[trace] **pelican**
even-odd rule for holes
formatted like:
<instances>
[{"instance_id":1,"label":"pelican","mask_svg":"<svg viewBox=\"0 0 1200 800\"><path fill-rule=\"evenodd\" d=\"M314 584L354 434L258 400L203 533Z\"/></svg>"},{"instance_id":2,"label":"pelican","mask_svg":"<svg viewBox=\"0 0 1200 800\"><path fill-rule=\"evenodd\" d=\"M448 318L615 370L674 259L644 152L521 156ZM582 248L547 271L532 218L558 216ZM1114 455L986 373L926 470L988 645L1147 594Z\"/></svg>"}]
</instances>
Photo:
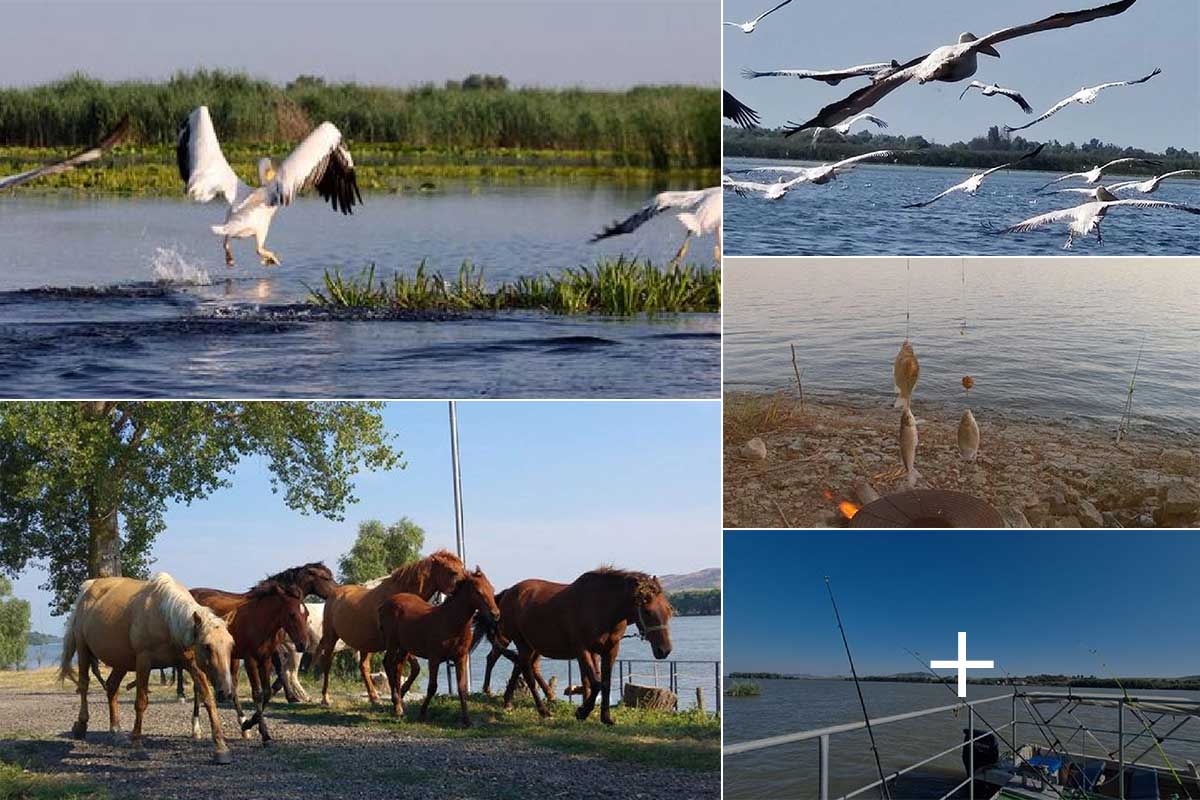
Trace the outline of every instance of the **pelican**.
<instances>
[{"instance_id":1,"label":"pelican","mask_svg":"<svg viewBox=\"0 0 1200 800\"><path fill-rule=\"evenodd\" d=\"M1015 90L1002 87L995 83L987 84L973 80L963 91L960 95L960 101L965 96L967 92L974 88L980 89L983 96L988 97L996 95L1001 95L1007 97L1017 103L1024 112L1028 114L1033 114L1033 107L1026 101L1020 93Z\"/></svg>"},{"instance_id":2,"label":"pelican","mask_svg":"<svg viewBox=\"0 0 1200 800\"><path fill-rule=\"evenodd\" d=\"M362 203L351 154L342 141L342 135L332 123L322 122L276 169L269 158L260 159L258 166L260 186L254 189L242 182L226 161L216 135L208 108L202 105L193 111L180 129L177 146L177 164L189 198L202 204L221 194L229 206L224 224L211 226L212 233L222 236L226 265L235 266L229 239L255 237L257 253L264 267L281 263L277 255L264 247L272 217L281 206L290 205L296 195L313 187L337 211L350 215L354 206Z\"/></svg>"},{"instance_id":3,"label":"pelican","mask_svg":"<svg viewBox=\"0 0 1200 800\"><path fill-rule=\"evenodd\" d=\"M784 193L794 185L807 182L817 185L823 185L835 179L839 171L845 171L851 169L862 161L889 157L895 153L891 150L879 150L856 156L831 164L825 164L815 167L786 166L764 167L756 167L743 171L747 172L762 171L773 171L797 174L796 178L782 183ZM768 199L775 199L783 194L777 194L775 198L768 195Z\"/></svg>"},{"instance_id":4,"label":"pelican","mask_svg":"<svg viewBox=\"0 0 1200 800\"><path fill-rule=\"evenodd\" d=\"M1104 172L1110 168L1118 165L1134 163L1142 163L1161 167L1161 162L1147 159L1130 157L1118 159L1099 166L1095 166L1091 170L1067 174L1053 180L1039 188L1039 192L1055 184L1076 177L1083 178L1088 185L1095 184L1099 182Z\"/></svg>"},{"instance_id":5,"label":"pelican","mask_svg":"<svg viewBox=\"0 0 1200 800\"><path fill-rule=\"evenodd\" d=\"M723 24L741 29L743 33L749 34L753 32L758 24L768 15L789 4L793 0L784 0L782 2L751 20L740 23L725 21Z\"/></svg>"},{"instance_id":6,"label":"pelican","mask_svg":"<svg viewBox=\"0 0 1200 800\"><path fill-rule=\"evenodd\" d=\"M1026 129L1048 118L1073 103L1090 104L1094 102L1102 90L1115 87L1137 85L1148 81L1163 71L1157 67L1147 76L1134 80L1104 83L1090 88L1086 87L1057 103L1041 115L1025 125L1014 127L1005 125L1004 129L1007 133Z\"/></svg>"},{"instance_id":7,"label":"pelican","mask_svg":"<svg viewBox=\"0 0 1200 800\"><path fill-rule=\"evenodd\" d=\"M1183 169L1170 172L1142 181L1127 181L1116 184L1110 187L1113 191L1127 189L1132 189L1143 194L1151 194L1157 191L1159 186L1163 180L1180 175L1191 174L1200 175L1200 170L1196 169Z\"/></svg>"},{"instance_id":8,"label":"pelican","mask_svg":"<svg viewBox=\"0 0 1200 800\"><path fill-rule=\"evenodd\" d=\"M785 182L767 183L735 180L728 175L722 175L722 188L733 191L741 197L747 197L754 193L761 193L768 196L768 199L776 199L772 195L779 191ZM787 193L785 188L782 192Z\"/></svg>"},{"instance_id":9,"label":"pelican","mask_svg":"<svg viewBox=\"0 0 1200 800\"><path fill-rule=\"evenodd\" d=\"M756 111L742 103L727 91L723 90L723 117L729 119L744 128L749 129L758 124L759 117Z\"/></svg>"},{"instance_id":10,"label":"pelican","mask_svg":"<svg viewBox=\"0 0 1200 800\"><path fill-rule=\"evenodd\" d=\"M831 128L818 128L814 129L813 138L813 143L816 143L820 135L827 130L831 130L844 137L848 135L850 130L853 125L859 122L869 122L884 130L888 127L888 123L882 119L868 112L864 112L853 117Z\"/></svg>"},{"instance_id":11,"label":"pelican","mask_svg":"<svg viewBox=\"0 0 1200 800\"><path fill-rule=\"evenodd\" d=\"M1045 144L1040 144L1035 149L1015 160L973 175L956 185L927 200L907 205L903 208L915 208L927 206L940 199L954 192L961 191L974 195L980 187L984 179L995 172L1003 170L1029 159L1035 158L1044 148Z\"/></svg>"},{"instance_id":12,"label":"pelican","mask_svg":"<svg viewBox=\"0 0 1200 800\"><path fill-rule=\"evenodd\" d=\"M616 221L591 238L591 243L613 236L631 233L649 220L666 211L679 210L677 218L687 231L683 242L671 262L676 265L685 255L691 235L716 234L715 258L720 261L721 243L722 198L723 186L686 191L670 191L659 193L652 201L624 220Z\"/></svg>"},{"instance_id":13,"label":"pelican","mask_svg":"<svg viewBox=\"0 0 1200 800\"><path fill-rule=\"evenodd\" d=\"M843 80L850 78L864 76L877 77L900 68L899 62L893 60L889 63L880 63L860 65L842 69L824 70L782 69L763 71L758 71L750 69L743 69L741 75L747 79L754 79L764 77L793 77L799 79L812 79L836 86Z\"/></svg>"},{"instance_id":14,"label":"pelican","mask_svg":"<svg viewBox=\"0 0 1200 800\"><path fill-rule=\"evenodd\" d=\"M70 171L77 167L97 160L119 143L128 135L131 120L127 114L112 132L92 147L59 161L6 177L0 177L0 190L9 189L40 178Z\"/></svg>"},{"instance_id":15,"label":"pelican","mask_svg":"<svg viewBox=\"0 0 1200 800\"><path fill-rule=\"evenodd\" d=\"M995 232L999 234L1032 230L1049 224L1065 222L1069 223L1069 234L1064 249L1070 249L1075 238L1083 238L1094 230L1098 240L1102 244L1101 222L1110 209L1117 207L1150 208L1175 209L1200 216L1200 208L1163 201L1132 199L1119 199L1103 187L1097 187L1097 199L1073 208L1064 209L1036 216Z\"/></svg>"},{"instance_id":16,"label":"pelican","mask_svg":"<svg viewBox=\"0 0 1200 800\"><path fill-rule=\"evenodd\" d=\"M1137 0L1119 0L1096 8L1059 13L1032 23L1001 29L980 38L969 32L960 34L957 44L940 47L925 55L919 56L901 66L901 68L842 99L825 107L811 120L789 131L787 135L806 128L817 127L831 127L852 115L870 108L895 89L914 79L921 84L931 81L957 82L971 77L977 72L977 57L979 53L1000 57L994 45L1033 33L1064 28L1123 13L1134 4Z\"/></svg>"}]
</instances>

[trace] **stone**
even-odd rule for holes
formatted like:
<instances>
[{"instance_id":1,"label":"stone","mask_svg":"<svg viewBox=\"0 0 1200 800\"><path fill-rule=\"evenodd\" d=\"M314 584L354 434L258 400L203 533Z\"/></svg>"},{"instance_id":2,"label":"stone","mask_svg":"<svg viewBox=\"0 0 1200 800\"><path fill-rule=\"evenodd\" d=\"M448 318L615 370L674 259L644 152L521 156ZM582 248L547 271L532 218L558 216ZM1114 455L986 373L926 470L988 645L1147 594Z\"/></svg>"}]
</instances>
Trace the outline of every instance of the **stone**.
<instances>
[{"instance_id":1,"label":"stone","mask_svg":"<svg viewBox=\"0 0 1200 800\"><path fill-rule=\"evenodd\" d=\"M1068 503L1065 495L1062 491L1058 491L1054 495L1050 503L1050 513L1055 516L1064 516L1071 513L1071 509Z\"/></svg>"},{"instance_id":2,"label":"stone","mask_svg":"<svg viewBox=\"0 0 1200 800\"><path fill-rule=\"evenodd\" d=\"M1013 506L1001 511L1001 516L1004 522L1005 527L1010 528L1031 528L1030 522L1023 512L1017 507Z\"/></svg>"},{"instance_id":3,"label":"stone","mask_svg":"<svg viewBox=\"0 0 1200 800\"><path fill-rule=\"evenodd\" d=\"M749 440L740 450L741 455L748 460L757 461L765 461L767 457L767 449L763 439L756 437Z\"/></svg>"},{"instance_id":4,"label":"stone","mask_svg":"<svg viewBox=\"0 0 1200 800\"><path fill-rule=\"evenodd\" d=\"M1113 512L1106 511L1101 513L1103 527L1108 528L1115 528L1124 527L1121 523L1119 517Z\"/></svg>"},{"instance_id":5,"label":"stone","mask_svg":"<svg viewBox=\"0 0 1200 800\"><path fill-rule=\"evenodd\" d=\"M1200 491L1184 482L1174 482L1168 486L1163 497L1162 509L1168 517L1179 517L1189 519L1193 518L1200 509Z\"/></svg>"},{"instance_id":6,"label":"stone","mask_svg":"<svg viewBox=\"0 0 1200 800\"><path fill-rule=\"evenodd\" d=\"M1102 516L1098 509L1092 503L1085 499L1081 499L1076 506L1076 513L1083 527L1088 528L1097 528L1104 527L1104 521Z\"/></svg>"},{"instance_id":7,"label":"stone","mask_svg":"<svg viewBox=\"0 0 1200 800\"><path fill-rule=\"evenodd\" d=\"M1078 528L1082 527L1079 519L1074 516L1066 516L1055 521L1054 527L1059 528Z\"/></svg>"}]
</instances>

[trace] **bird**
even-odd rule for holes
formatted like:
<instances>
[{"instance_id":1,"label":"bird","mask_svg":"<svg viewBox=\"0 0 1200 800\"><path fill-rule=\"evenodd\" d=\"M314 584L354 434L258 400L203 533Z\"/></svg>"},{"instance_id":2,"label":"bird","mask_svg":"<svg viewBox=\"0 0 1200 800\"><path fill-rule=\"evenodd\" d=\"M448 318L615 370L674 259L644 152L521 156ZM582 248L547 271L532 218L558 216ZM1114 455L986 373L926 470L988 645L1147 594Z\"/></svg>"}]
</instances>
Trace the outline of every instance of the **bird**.
<instances>
[{"instance_id":1,"label":"bird","mask_svg":"<svg viewBox=\"0 0 1200 800\"><path fill-rule=\"evenodd\" d=\"M723 117L729 119L744 128L749 129L759 124L759 116L756 111L743 103L726 90L722 90L723 96Z\"/></svg>"},{"instance_id":2,"label":"bird","mask_svg":"<svg viewBox=\"0 0 1200 800\"><path fill-rule=\"evenodd\" d=\"M974 461L978 452L980 441L980 433L978 425L970 409L966 409L961 417L957 434L957 440L961 457L967 461Z\"/></svg>"},{"instance_id":3,"label":"bird","mask_svg":"<svg viewBox=\"0 0 1200 800\"><path fill-rule=\"evenodd\" d=\"M987 84L973 80L963 91L960 95L960 101L965 96L967 92L974 88L980 89L983 96L988 97L996 95L1001 95L1007 97L1017 103L1026 114L1033 114L1033 108L1023 97L1018 91L1011 89L1002 87L995 83Z\"/></svg>"},{"instance_id":4,"label":"bird","mask_svg":"<svg viewBox=\"0 0 1200 800\"><path fill-rule=\"evenodd\" d=\"M1044 31L1065 28L1095 20L1121 14L1132 6L1137 0L1119 0L1095 8L1056 14L1035 22L997 30L981 38L967 32L960 34L957 44L940 47L925 55L919 56L904 64L900 68L820 110L814 118L785 132L785 136L810 127L831 127L852 115L870 108L888 94L913 79L922 84L931 81L955 82L972 77L977 71L977 56L981 53L995 57L1000 57L994 45L1020 37Z\"/></svg>"},{"instance_id":5,"label":"bird","mask_svg":"<svg viewBox=\"0 0 1200 800\"><path fill-rule=\"evenodd\" d=\"M764 77L793 77L799 79L813 79L836 87L842 80L863 76L878 77L900 68L899 63L894 60L887 63L877 63L854 66L841 69L823 70L791 69L783 69L760 71L749 69L743 69L741 73L745 79L754 79Z\"/></svg>"},{"instance_id":6,"label":"bird","mask_svg":"<svg viewBox=\"0 0 1200 800\"><path fill-rule=\"evenodd\" d=\"M1005 125L1004 130L1009 133L1026 129L1031 127L1055 114L1073 103L1090 104L1094 102L1102 90L1115 87L1135 85L1147 82L1163 71L1159 68L1155 68L1149 75L1135 80L1111 82L1102 84L1092 87L1081 88L1078 92L1060 101L1038 117L1024 125L1014 127Z\"/></svg>"},{"instance_id":7,"label":"bird","mask_svg":"<svg viewBox=\"0 0 1200 800\"><path fill-rule=\"evenodd\" d=\"M962 191L974 195L980 187L984 179L995 172L1003 170L1029 159L1035 158L1046 145L1039 143L1038 147L1015 160L989 169L971 176L965 180L947 189L935 196L927 200L906 205L903 208L917 208L927 206L952 193Z\"/></svg>"},{"instance_id":8,"label":"bird","mask_svg":"<svg viewBox=\"0 0 1200 800\"><path fill-rule=\"evenodd\" d=\"M1140 181L1134 180L1118 183L1109 188L1113 191L1131 189L1143 194L1151 194L1157 191L1162 181L1168 178L1188 174L1200 175L1200 169L1183 169L1170 172Z\"/></svg>"},{"instance_id":9,"label":"bird","mask_svg":"<svg viewBox=\"0 0 1200 800\"><path fill-rule=\"evenodd\" d=\"M253 188L242 182L224 158L207 106L199 106L191 112L179 131L176 154L180 177L185 183L187 195L195 202L207 203L220 194L229 206L224 224L211 226L212 233L222 237L226 266L235 266L230 239L254 237L257 252L263 266L280 265L279 257L264 246L273 217L281 206L290 205L296 195L313 188L336 211L351 215L354 205L362 203L352 158L339 130L330 122L323 122L276 168L269 157L258 161L260 187Z\"/></svg>"},{"instance_id":10,"label":"bird","mask_svg":"<svg viewBox=\"0 0 1200 800\"><path fill-rule=\"evenodd\" d=\"M1163 201L1132 199L1120 199L1103 187L1096 187L1097 199L1072 208L1063 209L1036 216L1011 226L993 232L998 234L1029 231L1049 224L1065 222L1069 223L1069 234L1064 249L1070 249L1075 238L1083 238L1094 230L1097 236L1098 241L1102 243L1101 223L1106 214L1113 208L1119 207L1172 209L1200 215L1200 208Z\"/></svg>"},{"instance_id":11,"label":"bird","mask_svg":"<svg viewBox=\"0 0 1200 800\"><path fill-rule=\"evenodd\" d=\"M908 409L911 405L912 394L919 377L919 362L909 340L907 338L902 344L894 363L894 383L897 393L897 398L892 407Z\"/></svg>"},{"instance_id":12,"label":"bird","mask_svg":"<svg viewBox=\"0 0 1200 800\"><path fill-rule=\"evenodd\" d=\"M869 122L880 128L887 129L888 123L882 119L868 112L864 112L853 117L831 128L818 128L814 129L813 138L813 142L816 143L820 135L827 130L831 130L844 137L848 135L851 128L856 122Z\"/></svg>"},{"instance_id":13,"label":"bird","mask_svg":"<svg viewBox=\"0 0 1200 800\"><path fill-rule=\"evenodd\" d=\"M623 220L615 221L589 240L593 243L609 237L631 233L642 225L662 213L671 210L678 210L677 218L687 231L684 241L672 260L672 264L677 264L686 252L691 236L715 233L717 241L715 250L716 258L720 260L722 211L723 203L723 186L718 186L698 190L668 191L657 194L650 202Z\"/></svg>"},{"instance_id":14,"label":"bird","mask_svg":"<svg viewBox=\"0 0 1200 800\"><path fill-rule=\"evenodd\" d=\"M766 17L772 13L789 4L793 0L785 0L751 20L740 23L726 21L722 24L726 26L736 27L742 30L742 32L748 34L753 33L757 25Z\"/></svg>"},{"instance_id":15,"label":"bird","mask_svg":"<svg viewBox=\"0 0 1200 800\"><path fill-rule=\"evenodd\" d=\"M110 133L93 146L70 156L65 159L6 177L0 177L0 191L13 188L40 178L63 173L72 170L77 167L97 160L127 137L131 126L130 118L127 114Z\"/></svg>"},{"instance_id":16,"label":"bird","mask_svg":"<svg viewBox=\"0 0 1200 800\"><path fill-rule=\"evenodd\" d=\"M1086 171L1067 174L1055 179L1040 187L1037 191L1042 191L1055 184L1076 177L1083 178L1087 184L1095 184L1099 182L1104 172L1112 167L1124 164L1139 163L1157 166L1161 166L1162 162L1143 158L1129 157L1114 160Z\"/></svg>"},{"instance_id":17,"label":"bird","mask_svg":"<svg viewBox=\"0 0 1200 800\"><path fill-rule=\"evenodd\" d=\"M845 171L852 168L862 161L890 157L895 151L887 150L880 150L859 155L831 164L825 164L815 167L786 166L760 167L752 168L741 172L772 171L798 174L796 178L781 183L783 193L795 185L806 182L821 185L825 184L836 178L839 171Z\"/></svg>"},{"instance_id":18,"label":"bird","mask_svg":"<svg viewBox=\"0 0 1200 800\"><path fill-rule=\"evenodd\" d=\"M743 181L735 180L727 174L722 176L722 187L735 193L741 197L747 197L754 193L770 194L781 187L785 181L773 183L766 183L750 181Z\"/></svg>"}]
</instances>

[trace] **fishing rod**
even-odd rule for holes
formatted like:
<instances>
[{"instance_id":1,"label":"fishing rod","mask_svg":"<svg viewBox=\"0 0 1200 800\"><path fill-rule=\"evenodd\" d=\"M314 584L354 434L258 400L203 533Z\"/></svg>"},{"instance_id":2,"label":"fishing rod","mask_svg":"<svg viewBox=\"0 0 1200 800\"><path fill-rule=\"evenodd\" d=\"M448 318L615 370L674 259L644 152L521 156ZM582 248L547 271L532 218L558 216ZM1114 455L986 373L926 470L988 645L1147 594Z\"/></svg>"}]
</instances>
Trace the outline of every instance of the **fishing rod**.
<instances>
[{"instance_id":1,"label":"fishing rod","mask_svg":"<svg viewBox=\"0 0 1200 800\"><path fill-rule=\"evenodd\" d=\"M864 718L866 728L880 781L881 796L887 800L891 800L891 794L883 771L879 754L869 717L844 628L836 602L833 594L829 577L825 575L825 581L849 663Z\"/></svg>"},{"instance_id":2,"label":"fishing rod","mask_svg":"<svg viewBox=\"0 0 1200 800\"><path fill-rule=\"evenodd\" d=\"M1144 333L1135 364L1135 369L1131 378L1127 394L1126 404L1120 421L1116 438L1116 444L1120 444L1124 434L1128 436L1131 420L1133 396L1137 376L1140 366L1140 362L1144 349L1146 334Z\"/></svg>"}]
</instances>

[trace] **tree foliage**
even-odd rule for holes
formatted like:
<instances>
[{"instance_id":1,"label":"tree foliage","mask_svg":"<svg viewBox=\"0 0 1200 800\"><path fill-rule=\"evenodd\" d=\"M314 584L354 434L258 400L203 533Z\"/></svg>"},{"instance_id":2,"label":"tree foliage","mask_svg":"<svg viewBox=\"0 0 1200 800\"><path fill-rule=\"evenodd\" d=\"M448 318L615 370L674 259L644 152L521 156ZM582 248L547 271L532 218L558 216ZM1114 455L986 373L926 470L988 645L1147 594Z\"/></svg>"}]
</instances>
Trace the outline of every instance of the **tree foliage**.
<instances>
[{"instance_id":1,"label":"tree foliage","mask_svg":"<svg viewBox=\"0 0 1200 800\"><path fill-rule=\"evenodd\" d=\"M8 579L0 577L0 669L7 669L19 666L24 660L30 628L30 604L25 600L11 597L12 586Z\"/></svg>"},{"instance_id":2,"label":"tree foliage","mask_svg":"<svg viewBox=\"0 0 1200 800\"><path fill-rule=\"evenodd\" d=\"M341 582L346 583L362 583L389 573L398 567L420 559L426 533L419 525L407 517L402 517L394 523L386 526L381 521L372 519L360 523L356 539L351 549L339 558L338 564Z\"/></svg>"},{"instance_id":3,"label":"tree foliage","mask_svg":"<svg viewBox=\"0 0 1200 800\"><path fill-rule=\"evenodd\" d=\"M167 504L197 501L230 484L230 474L243 458L254 455L264 459L271 474L271 488L293 510L339 519L354 498L354 477L361 468L380 470L403 466L375 403L97 402L26 402L0 406L0 571L15 576L32 560L45 562L51 574L45 588L53 593L55 614L67 610L83 580L101 575L145 576L149 572L151 544L163 529Z\"/></svg>"},{"instance_id":4,"label":"tree foliage","mask_svg":"<svg viewBox=\"0 0 1200 800\"><path fill-rule=\"evenodd\" d=\"M721 611L721 591L718 587L708 589L691 589L675 591L668 594L668 599L678 615L685 616L719 615Z\"/></svg>"}]
</instances>

